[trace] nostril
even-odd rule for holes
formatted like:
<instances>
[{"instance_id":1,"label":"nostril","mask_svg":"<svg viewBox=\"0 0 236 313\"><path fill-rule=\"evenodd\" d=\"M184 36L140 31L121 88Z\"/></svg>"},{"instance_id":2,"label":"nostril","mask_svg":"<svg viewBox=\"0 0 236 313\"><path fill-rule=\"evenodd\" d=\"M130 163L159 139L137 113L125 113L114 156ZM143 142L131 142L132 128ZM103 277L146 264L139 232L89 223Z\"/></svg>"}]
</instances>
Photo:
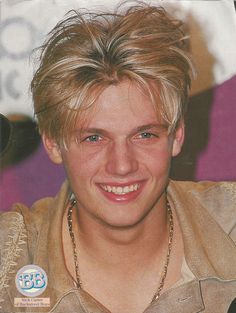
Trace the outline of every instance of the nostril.
<instances>
[{"instance_id":1,"label":"nostril","mask_svg":"<svg viewBox=\"0 0 236 313\"><path fill-rule=\"evenodd\" d=\"M125 146L121 147L113 147L108 153L107 171L112 174L124 176L137 170L138 166L137 167L137 162L135 158L135 155L126 147L128 146Z\"/></svg>"}]
</instances>

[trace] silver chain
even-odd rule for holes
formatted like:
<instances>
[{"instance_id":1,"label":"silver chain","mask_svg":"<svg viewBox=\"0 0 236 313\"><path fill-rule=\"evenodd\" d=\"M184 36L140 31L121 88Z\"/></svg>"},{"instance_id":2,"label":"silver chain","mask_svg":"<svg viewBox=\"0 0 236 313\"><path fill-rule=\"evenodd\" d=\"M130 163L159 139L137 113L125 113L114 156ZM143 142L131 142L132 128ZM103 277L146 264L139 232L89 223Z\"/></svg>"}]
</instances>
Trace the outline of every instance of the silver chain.
<instances>
[{"instance_id":1,"label":"silver chain","mask_svg":"<svg viewBox=\"0 0 236 313\"><path fill-rule=\"evenodd\" d=\"M157 290L154 295L152 299L151 303L159 298L160 295L163 289L165 281L167 275L168 267L170 260L171 253L172 249L174 232L174 226L173 215L172 210L168 201L167 199L167 211L169 218L169 235L167 251L165 262L162 272L159 284ZM67 215L68 223L68 227L71 239L73 251L73 255L75 268L76 280L76 284L78 288L82 288L82 284L80 279L79 266L77 249L73 230L73 226L72 215L73 209L76 203L76 200L72 200L69 207Z\"/></svg>"}]
</instances>

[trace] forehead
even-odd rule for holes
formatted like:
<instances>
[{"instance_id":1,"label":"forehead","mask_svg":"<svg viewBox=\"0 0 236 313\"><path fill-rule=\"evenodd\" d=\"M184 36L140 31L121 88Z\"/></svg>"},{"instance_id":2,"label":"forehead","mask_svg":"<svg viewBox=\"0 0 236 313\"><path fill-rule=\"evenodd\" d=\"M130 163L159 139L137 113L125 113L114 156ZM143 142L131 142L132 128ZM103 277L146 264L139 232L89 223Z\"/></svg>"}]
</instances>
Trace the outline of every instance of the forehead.
<instances>
[{"instance_id":1,"label":"forehead","mask_svg":"<svg viewBox=\"0 0 236 313\"><path fill-rule=\"evenodd\" d=\"M86 117L82 118L83 122L81 124L81 118L78 119L76 128L91 128L89 127L98 128L120 128L120 130L130 127L138 127L147 124L157 123L160 122L155 105L149 96L136 84L127 80L115 85L110 85L102 92L93 105L86 113Z\"/></svg>"}]
</instances>

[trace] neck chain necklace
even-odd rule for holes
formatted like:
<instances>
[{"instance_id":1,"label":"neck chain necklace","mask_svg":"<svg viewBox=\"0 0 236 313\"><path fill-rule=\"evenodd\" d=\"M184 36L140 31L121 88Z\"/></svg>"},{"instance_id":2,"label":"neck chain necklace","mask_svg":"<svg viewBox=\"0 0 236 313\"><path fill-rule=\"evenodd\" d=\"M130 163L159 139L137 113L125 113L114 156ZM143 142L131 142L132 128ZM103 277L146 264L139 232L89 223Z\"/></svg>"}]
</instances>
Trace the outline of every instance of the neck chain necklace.
<instances>
[{"instance_id":1,"label":"neck chain necklace","mask_svg":"<svg viewBox=\"0 0 236 313\"><path fill-rule=\"evenodd\" d=\"M171 253L173 241L174 229L173 215L172 210L168 201L167 199L167 210L169 222L169 234L167 252L166 257L161 276L157 290L154 295L151 302L152 303L153 301L158 299L164 286L165 281L167 274ZM76 200L72 200L69 207L67 215L68 225L68 227L71 239L73 251L73 255L75 268L76 280L76 284L78 288L82 288L82 284L80 278L79 268L78 255L73 229L72 220L72 215L73 209L76 203Z\"/></svg>"}]
</instances>

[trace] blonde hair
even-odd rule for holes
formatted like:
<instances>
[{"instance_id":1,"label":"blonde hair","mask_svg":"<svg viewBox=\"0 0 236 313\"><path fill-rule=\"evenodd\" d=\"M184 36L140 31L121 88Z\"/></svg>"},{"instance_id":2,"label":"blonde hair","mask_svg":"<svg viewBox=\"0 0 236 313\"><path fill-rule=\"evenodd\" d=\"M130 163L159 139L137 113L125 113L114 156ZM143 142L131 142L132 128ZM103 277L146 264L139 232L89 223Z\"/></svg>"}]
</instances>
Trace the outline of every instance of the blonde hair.
<instances>
[{"instance_id":1,"label":"blonde hair","mask_svg":"<svg viewBox=\"0 0 236 313\"><path fill-rule=\"evenodd\" d=\"M187 52L186 36L182 29L182 23L171 18L163 8L142 4L130 7L124 13L120 7L115 13L93 13L78 11L70 11L64 20L58 23L49 34L49 38L41 48L40 65L34 76L31 86L35 110L37 116L40 131L58 142L68 143L71 132L74 128L78 116L89 111L98 97L106 87L112 84L117 84L123 80L128 79L135 83L150 96L156 107L157 112L163 119L171 132L175 129L180 119L184 116L190 82L191 61Z\"/></svg>"}]
</instances>

